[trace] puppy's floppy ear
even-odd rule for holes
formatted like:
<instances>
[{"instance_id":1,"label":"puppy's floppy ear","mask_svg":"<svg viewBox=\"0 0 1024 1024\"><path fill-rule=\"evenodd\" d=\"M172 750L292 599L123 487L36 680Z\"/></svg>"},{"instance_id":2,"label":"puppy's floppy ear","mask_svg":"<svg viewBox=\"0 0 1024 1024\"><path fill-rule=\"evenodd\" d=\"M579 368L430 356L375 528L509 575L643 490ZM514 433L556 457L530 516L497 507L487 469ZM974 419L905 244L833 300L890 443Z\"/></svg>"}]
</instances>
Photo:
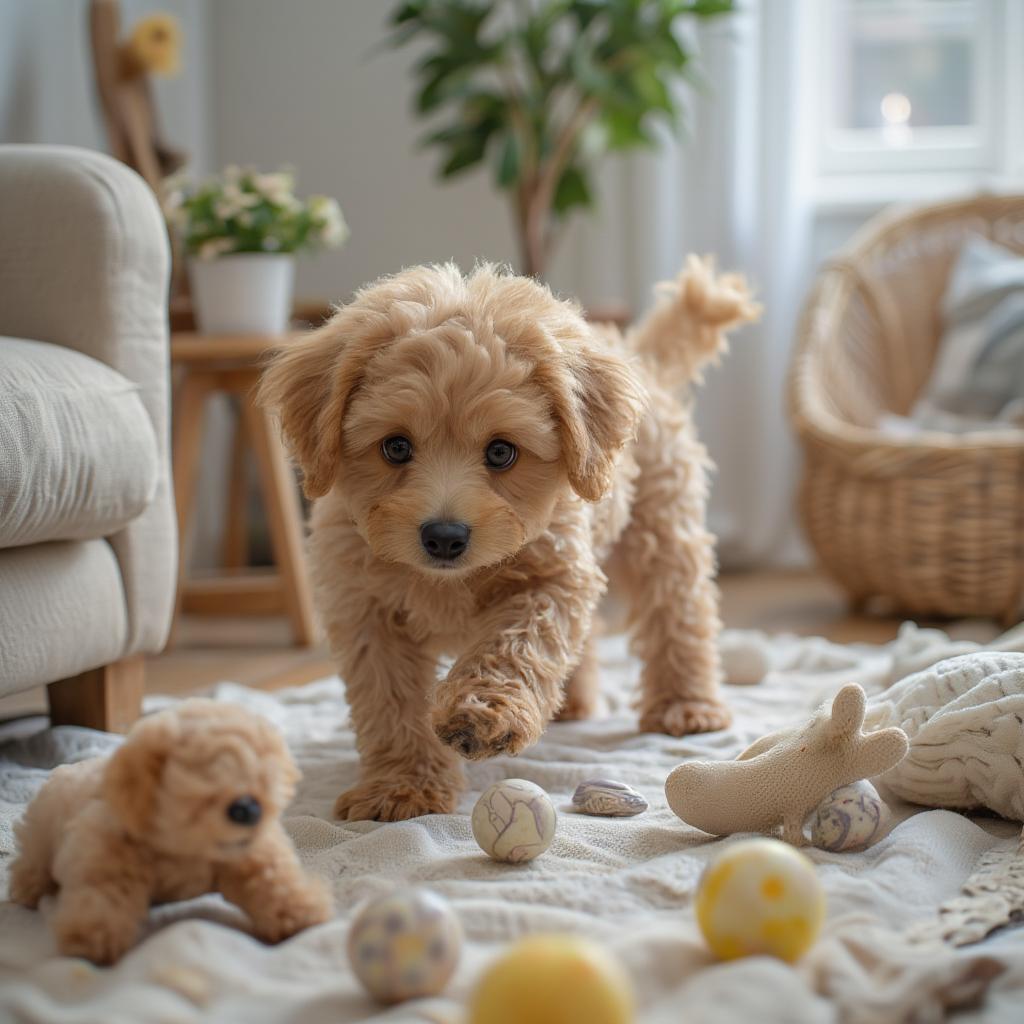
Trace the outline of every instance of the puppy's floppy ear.
<instances>
[{"instance_id":1,"label":"puppy's floppy ear","mask_svg":"<svg viewBox=\"0 0 1024 1024\"><path fill-rule=\"evenodd\" d=\"M635 435L644 407L644 396L638 380L629 364L610 351L602 351L589 343L543 361L538 367L539 376L551 399L560 427L563 450L571 486L584 500L597 501L607 492L612 482L615 456Z\"/></svg>"},{"instance_id":2,"label":"puppy's floppy ear","mask_svg":"<svg viewBox=\"0 0 1024 1024\"><path fill-rule=\"evenodd\" d=\"M172 713L165 711L140 720L132 729L122 745L111 757L104 772L101 787L102 797L112 808L127 830L134 834L144 834L147 829L165 764L178 738L178 724Z\"/></svg>"},{"instance_id":3,"label":"puppy's floppy ear","mask_svg":"<svg viewBox=\"0 0 1024 1024\"><path fill-rule=\"evenodd\" d=\"M279 350L262 376L257 401L277 413L285 439L303 472L303 490L309 498L325 496L334 483L342 448L342 422L348 397L360 378L365 357L365 339L348 341L349 326L347 310L341 310L323 327Z\"/></svg>"}]
</instances>

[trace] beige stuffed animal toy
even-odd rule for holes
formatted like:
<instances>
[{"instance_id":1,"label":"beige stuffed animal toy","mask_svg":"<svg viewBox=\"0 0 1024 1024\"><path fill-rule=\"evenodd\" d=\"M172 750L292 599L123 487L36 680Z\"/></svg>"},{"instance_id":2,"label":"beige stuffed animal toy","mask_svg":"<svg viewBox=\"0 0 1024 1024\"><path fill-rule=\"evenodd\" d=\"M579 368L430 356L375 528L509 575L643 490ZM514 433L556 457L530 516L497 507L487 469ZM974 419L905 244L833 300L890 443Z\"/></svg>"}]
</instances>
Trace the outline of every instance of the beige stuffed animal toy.
<instances>
[{"instance_id":1,"label":"beige stuffed animal toy","mask_svg":"<svg viewBox=\"0 0 1024 1024\"><path fill-rule=\"evenodd\" d=\"M798 847L806 844L804 821L823 799L839 787L881 774L902 760L908 749L907 736L897 727L866 734L861 731L867 701L863 689L855 683L841 688L830 708L823 706L802 729L786 729L758 740L733 762L690 762L677 767L667 778L665 790L671 810L686 823L716 836L742 832L770 832L781 824L785 840Z\"/></svg>"},{"instance_id":2,"label":"beige stuffed animal toy","mask_svg":"<svg viewBox=\"0 0 1024 1024\"><path fill-rule=\"evenodd\" d=\"M116 962L138 938L150 904L187 899L216 891L248 913L256 937L272 943L331 918L332 902L326 885L303 870L279 816L292 796L299 775L280 733L267 720L240 708L198 698L140 720L115 754L57 768L30 804L16 831L20 851L11 871L10 899L34 908L45 894L57 894L52 921L60 953L103 963Z\"/></svg>"}]
</instances>

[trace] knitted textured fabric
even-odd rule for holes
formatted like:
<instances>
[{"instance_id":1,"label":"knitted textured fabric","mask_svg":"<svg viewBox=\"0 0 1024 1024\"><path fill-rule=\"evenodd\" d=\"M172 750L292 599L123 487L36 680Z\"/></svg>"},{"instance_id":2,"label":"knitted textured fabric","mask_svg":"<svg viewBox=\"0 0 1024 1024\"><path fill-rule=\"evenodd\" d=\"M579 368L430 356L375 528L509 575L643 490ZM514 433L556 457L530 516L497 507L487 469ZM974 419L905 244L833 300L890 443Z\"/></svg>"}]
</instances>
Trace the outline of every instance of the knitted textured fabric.
<instances>
[{"instance_id":1,"label":"knitted textured fabric","mask_svg":"<svg viewBox=\"0 0 1024 1024\"><path fill-rule=\"evenodd\" d=\"M784 730L758 740L733 762L691 762L678 766L668 777L664 790L670 807L684 822L716 836L742 832L768 832L782 824L784 839L795 845L805 845L803 822L825 796L841 786L877 775L897 764L907 753L908 740L903 730L893 727L866 734L861 731L866 705L865 691L855 683L841 688L830 708L823 706L803 728Z\"/></svg>"},{"instance_id":2,"label":"knitted textured fabric","mask_svg":"<svg viewBox=\"0 0 1024 1024\"><path fill-rule=\"evenodd\" d=\"M1024 653L986 651L970 653L947 659L905 678L872 699L867 715L868 727L900 727L910 738L909 756L885 774L881 781L903 799L918 805L966 810L987 809L1011 820L1024 822Z\"/></svg>"}]
</instances>

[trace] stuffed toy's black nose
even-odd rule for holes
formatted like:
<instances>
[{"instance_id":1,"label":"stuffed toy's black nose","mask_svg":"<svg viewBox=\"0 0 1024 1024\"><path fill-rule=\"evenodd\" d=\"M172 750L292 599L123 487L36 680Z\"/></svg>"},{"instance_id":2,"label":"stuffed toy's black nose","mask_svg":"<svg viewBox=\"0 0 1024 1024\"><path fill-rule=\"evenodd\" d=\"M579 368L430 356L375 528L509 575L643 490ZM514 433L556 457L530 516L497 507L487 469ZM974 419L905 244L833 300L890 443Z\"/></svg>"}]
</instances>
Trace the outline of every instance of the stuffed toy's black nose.
<instances>
[{"instance_id":1,"label":"stuffed toy's black nose","mask_svg":"<svg viewBox=\"0 0 1024 1024\"><path fill-rule=\"evenodd\" d=\"M227 815L231 821L241 825L254 826L259 822L262 812L261 804L257 799L251 796L245 796L237 799L230 804L227 809Z\"/></svg>"},{"instance_id":2,"label":"stuffed toy's black nose","mask_svg":"<svg viewBox=\"0 0 1024 1024\"><path fill-rule=\"evenodd\" d=\"M428 554L437 559L450 561L460 556L467 548L471 528L465 523L446 521L430 521L423 524L420 531L421 543Z\"/></svg>"}]
</instances>

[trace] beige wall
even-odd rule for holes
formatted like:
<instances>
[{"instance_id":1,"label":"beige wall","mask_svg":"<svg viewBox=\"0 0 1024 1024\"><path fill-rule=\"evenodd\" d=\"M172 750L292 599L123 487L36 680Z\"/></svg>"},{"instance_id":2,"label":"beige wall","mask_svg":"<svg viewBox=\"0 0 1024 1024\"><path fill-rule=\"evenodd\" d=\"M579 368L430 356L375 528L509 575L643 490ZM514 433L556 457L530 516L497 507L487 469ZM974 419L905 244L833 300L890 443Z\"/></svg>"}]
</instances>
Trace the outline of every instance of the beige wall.
<instances>
[{"instance_id":1,"label":"beige wall","mask_svg":"<svg viewBox=\"0 0 1024 1024\"><path fill-rule=\"evenodd\" d=\"M0 0L0 143L53 143L107 149L98 107L94 98L88 22L88 0ZM205 170L210 165L210 124L206 110L208 54L207 0L122 0L123 23L130 25L141 16L156 11L170 11L180 20L186 39L184 73L176 79L156 82L157 101L167 137L192 155L197 166Z\"/></svg>"},{"instance_id":2,"label":"beige wall","mask_svg":"<svg viewBox=\"0 0 1024 1024\"><path fill-rule=\"evenodd\" d=\"M216 152L220 162L252 163L267 169L290 163L298 172L301 192L324 192L339 198L353 234L343 250L305 258L299 264L299 293L342 300L365 281L412 263L452 259L466 266L478 258L505 261L515 257L505 206L482 174L446 187L434 182L434 156L417 150L413 142L421 128L411 113L410 52L381 48L389 3L376 0L303 0L297 4L272 0L215 0L211 7L215 59L211 71L214 121L217 125Z\"/></svg>"},{"instance_id":3,"label":"beige wall","mask_svg":"<svg viewBox=\"0 0 1024 1024\"><path fill-rule=\"evenodd\" d=\"M341 202L353 234L344 250L300 258L298 289L303 296L342 300L365 281L416 262L452 259L467 267L478 259L515 262L516 250L506 199L492 187L489 167L444 184L435 179L436 156L415 146L425 126L413 115L412 50L394 51L383 45L391 0L121 0L125 25L154 10L167 10L179 17L184 33L184 74L156 84L158 106L168 141L192 154L192 171L202 175L231 162L252 163L268 170L288 163L298 171L300 191L334 194ZM92 86L88 31L88 0L0 0L0 142L47 142L107 148ZM549 276L555 286L591 305L626 300L640 306L648 299L648 244L621 204L606 202L575 224L564 240ZM603 168L599 178L607 196L623 196L630 188L630 166L614 159Z\"/></svg>"}]
</instances>

